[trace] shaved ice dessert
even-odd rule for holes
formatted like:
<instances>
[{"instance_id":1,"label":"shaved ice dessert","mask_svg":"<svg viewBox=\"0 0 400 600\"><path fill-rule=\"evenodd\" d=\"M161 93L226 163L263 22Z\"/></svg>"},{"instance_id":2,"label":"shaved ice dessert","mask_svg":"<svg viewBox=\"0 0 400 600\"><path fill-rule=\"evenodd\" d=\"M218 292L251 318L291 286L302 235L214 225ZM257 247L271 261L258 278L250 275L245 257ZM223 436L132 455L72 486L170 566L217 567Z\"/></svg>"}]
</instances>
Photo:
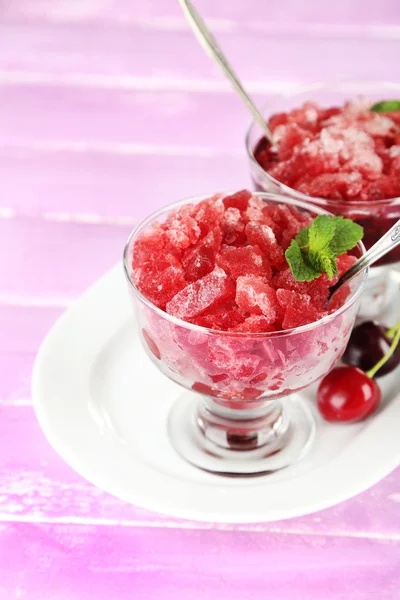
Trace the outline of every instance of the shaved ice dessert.
<instances>
[{"instance_id":1,"label":"shaved ice dessert","mask_svg":"<svg viewBox=\"0 0 400 600\"><path fill-rule=\"evenodd\" d=\"M268 175L270 180L257 177L256 188L265 191L276 191L275 181L299 193L298 197L324 207L332 213L350 217L364 227L365 235L363 241L368 249L391 227L400 216L400 102L374 104L366 98L359 98L345 102L342 106L325 107L310 101L289 111L272 115L268 121L277 147L272 147L264 136L252 148L253 159ZM381 259L379 265L400 261L400 247ZM385 105L398 104L397 110L384 111Z\"/></svg>"},{"instance_id":2,"label":"shaved ice dessert","mask_svg":"<svg viewBox=\"0 0 400 600\"><path fill-rule=\"evenodd\" d=\"M254 194L245 190L229 196L215 195L195 203L180 204L177 208L163 212L161 220L149 219L131 239L128 251L128 273L135 292L142 294L138 314L144 344L150 356L169 377L199 392L227 400L253 401L263 396L275 397L307 386L325 373L338 360L345 349L357 308L354 295L348 287L335 297L333 306L327 304L329 288L337 279L356 260L355 256L346 253L336 258L337 274L331 281L324 273L312 281L295 281L285 257L285 252L299 231L310 225L319 212L283 197ZM345 310L339 310L349 298L351 306Z\"/></svg>"},{"instance_id":3,"label":"shaved ice dessert","mask_svg":"<svg viewBox=\"0 0 400 600\"><path fill-rule=\"evenodd\" d=\"M268 122L276 141L277 149L273 149L264 137L255 149L255 158L265 171L284 184L310 196L349 201L374 201L400 196L400 110L387 113L374 112L370 110L371 102L366 100L349 101L342 107L323 108L312 102L307 102L302 106L289 112L273 115Z\"/></svg>"},{"instance_id":4,"label":"shaved ice dessert","mask_svg":"<svg viewBox=\"0 0 400 600\"><path fill-rule=\"evenodd\" d=\"M247 332L268 332L302 326L328 315L327 302L329 287L337 280L329 281L326 274L311 282L298 282L294 279L284 254L291 241L301 229L311 224L313 220L311 214L284 204L269 205L246 190L236 194L222 198L218 195L194 205L188 204L172 212L164 223L155 223L138 238L133 251L133 279L140 292L159 308L173 316L193 324L217 330ZM346 254L337 258L338 276L354 262L355 258Z\"/></svg>"}]
</instances>

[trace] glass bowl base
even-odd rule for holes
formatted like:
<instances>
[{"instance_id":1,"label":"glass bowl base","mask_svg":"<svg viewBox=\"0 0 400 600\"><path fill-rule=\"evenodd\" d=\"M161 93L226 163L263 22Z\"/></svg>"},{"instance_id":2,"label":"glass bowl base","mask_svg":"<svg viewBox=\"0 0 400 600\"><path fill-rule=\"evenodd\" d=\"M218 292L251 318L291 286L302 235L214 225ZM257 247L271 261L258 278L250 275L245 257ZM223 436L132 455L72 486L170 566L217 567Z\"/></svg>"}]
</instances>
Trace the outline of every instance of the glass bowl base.
<instances>
[{"instance_id":1,"label":"glass bowl base","mask_svg":"<svg viewBox=\"0 0 400 600\"><path fill-rule=\"evenodd\" d=\"M310 410L297 394L286 397L281 401L270 402L274 405L274 411L280 410L277 420L270 418L270 414L265 417L259 417L255 419L226 419L208 412L203 398L187 391L174 404L169 414L168 423L168 434L171 444L181 457L196 467L212 473L224 475L261 475L280 470L303 458L311 448L315 435L316 428L314 418ZM237 435L231 431L242 432Z\"/></svg>"}]
</instances>

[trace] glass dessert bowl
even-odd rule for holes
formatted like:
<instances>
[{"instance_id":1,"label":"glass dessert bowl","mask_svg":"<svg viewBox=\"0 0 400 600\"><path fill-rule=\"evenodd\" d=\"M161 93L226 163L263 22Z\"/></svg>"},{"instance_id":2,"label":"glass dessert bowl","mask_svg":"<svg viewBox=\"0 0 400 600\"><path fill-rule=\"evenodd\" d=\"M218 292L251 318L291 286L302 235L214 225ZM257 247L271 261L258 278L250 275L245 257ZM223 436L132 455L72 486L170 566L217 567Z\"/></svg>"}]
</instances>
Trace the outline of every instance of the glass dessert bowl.
<instances>
[{"instance_id":1,"label":"glass dessert bowl","mask_svg":"<svg viewBox=\"0 0 400 600\"><path fill-rule=\"evenodd\" d=\"M144 220L131 234L124 250L124 268L144 350L161 372L187 390L171 409L168 424L170 442L183 458L198 467L214 473L237 474L255 474L278 470L291 464L303 456L311 446L315 431L315 422L311 411L299 393L326 374L343 354L357 314L366 274L361 274L355 279L335 309L315 312L313 301L288 289L273 290L271 304L255 285L261 277L237 274L257 266L270 284L288 270L277 258L272 268L258 262L249 263L243 256L234 264L224 263L225 272L221 267L221 255L225 260L234 247L223 247L211 265L196 279L191 269L200 267L197 254L189 269L186 257L180 260L190 281L180 282L180 268L161 245L167 229L170 239L182 240L182 227L178 230L171 214L178 212L187 216L207 198L203 196L167 206ZM308 205L298 199L256 192L253 196L258 205L289 208L300 222L327 213L322 208ZM152 276L149 281L142 265L148 242L152 244ZM246 313L247 304L254 293L258 299L252 314ZM282 317L275 314L280 309L284 315L284 329L276 329L272 323L282 323ZM203 240L215 239L215 229L207 233L202 231ZM360 242L352 253L359 257L365 247ZM232 284L236 290L237 306L231 298ZM214 201L219 205L231 195ZM164 270L161 280L156 264ZM302 319L306 324L290 326ZM234 213L225 208L225 214L231 217ZM232 231L225 231L224 236L232 236ZM294 306L299 300L305 306ZM255 246L247 246L249 253ZM322 317L307 323L316 316ZM230 330L220 329L229 325Z\"/></svg>"},{"instance_id":2,"label":"glass dessert bowl","mask_svg":"<svg viewBox=\"0 0 400 600\"><path fill-rule=\"evenodd\" d=\"M260 157L263 143L263 132L256 122L251 123L246 135L246 147L252 179L256 190L287 195L323 208L331 213L350 218L364 227L363 241L368 250L400 217L400 133L395 141L378 129L388 124L384 115L373 112L375 131L370 123L367 129L382 147L377 156L370 152L363 157L365 138L360 138L361 147L354 145L357 163L353 169L344 161L343 171L338 170L344 181L338 183L344 193L336 188L334 197L329 197L330 171L335 172L335 166L330 165L320 179L318 170L313 174L313 161L309 162L310 169L304 168L305 182L291 181L290 163L280 169L269 169ZM346 102L358 97L366 98L365 107L380 101L400 97L400 84L377 82L339 82L330 84L324 83L298 87L291 93L271 96L264 106L263 113L268 121L273 115L279 128L280 115L301 107L306 103L316 104L326 111L326 122L335 125L339 119L333 107L343 107ZM399 283L396 267L400 261L400 251L398 247L385 257L375 266L371 268L359 315L365 318L377 317L389 307L398 291ZM330 149L334 155L338 148L329 148L328 144L345 143L350 139L351 122L343 126L347 131L343 139L333 140L332 135L325 136L325 158L330 159ZM369 167L373 170L371 181L367 181ZM398 110L394 120L398 127L400 114ZM299 135L300 144L302 135L295 128L293 135ZM314 118L311 104L310 119ZM385 189L391 197L385 198ZM280 170L284 176L279 181Z\"/></svg>"}]
</instances>

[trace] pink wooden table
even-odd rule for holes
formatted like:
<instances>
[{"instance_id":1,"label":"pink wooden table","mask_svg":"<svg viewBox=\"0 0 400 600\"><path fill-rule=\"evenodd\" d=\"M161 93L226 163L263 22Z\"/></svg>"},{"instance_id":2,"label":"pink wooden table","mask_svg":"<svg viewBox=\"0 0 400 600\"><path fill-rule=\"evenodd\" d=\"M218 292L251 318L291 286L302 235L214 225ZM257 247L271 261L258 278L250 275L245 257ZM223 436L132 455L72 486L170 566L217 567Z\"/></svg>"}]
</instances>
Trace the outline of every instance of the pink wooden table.
<instances>
[{"instance_id":1,"label":"pink wooden table","mask_svg":"<svg viewBox=\"0 0 400 600\"><path fill-rule=\"evenodd\" d=\"M185 195L249 185L242 138L248 117L220 75L193 40L175 0L5 0L0 3L0 537L0 600L151 599L196 599L263 600L400 599L400 469L366 493L333 508L308 517L254 526L208 525L170 519L125 504L91 486L72 471L49 447L35 420L30 397L30 372L40 341L61 312L77 298L83 290L118 259L131 224L151 210ZM313 0L196 0L255 97L290 87L293 82L339 77L400 79L400 6L397 0L336 0L330 3Z\"/></svg>"}]
</instances>

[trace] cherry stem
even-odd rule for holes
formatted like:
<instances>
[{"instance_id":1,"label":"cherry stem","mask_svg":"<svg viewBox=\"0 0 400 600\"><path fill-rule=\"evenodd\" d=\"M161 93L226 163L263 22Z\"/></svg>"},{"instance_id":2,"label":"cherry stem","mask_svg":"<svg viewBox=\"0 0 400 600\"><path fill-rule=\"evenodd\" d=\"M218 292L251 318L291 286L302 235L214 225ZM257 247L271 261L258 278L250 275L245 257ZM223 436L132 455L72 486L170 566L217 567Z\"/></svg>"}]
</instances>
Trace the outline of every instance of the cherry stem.
<instances>
[{"instance_id":1,"label":"cherry stem","mask_svg":"<svg viewBox=\"0 0 400 600\"><path fill-rule=\"evenodd\" d=\"M397 331L400 326L400 319L393 327L386 331L385 335L392 340L395 335Z\"/></svg>"},{"instance_id":2,"label":"cherry stem","mask_svg":"<svg viewBox=\"0 0 400 600\"><path fill-rule=\"evenodd\" d=\"M366 375L372 379L378 371L389 359L393 355L400 340L400 322L392 329L396 330L393 340L389 349L385 355L381 359L373 368L366 372Z\"/></svg>"}]
</instances>

